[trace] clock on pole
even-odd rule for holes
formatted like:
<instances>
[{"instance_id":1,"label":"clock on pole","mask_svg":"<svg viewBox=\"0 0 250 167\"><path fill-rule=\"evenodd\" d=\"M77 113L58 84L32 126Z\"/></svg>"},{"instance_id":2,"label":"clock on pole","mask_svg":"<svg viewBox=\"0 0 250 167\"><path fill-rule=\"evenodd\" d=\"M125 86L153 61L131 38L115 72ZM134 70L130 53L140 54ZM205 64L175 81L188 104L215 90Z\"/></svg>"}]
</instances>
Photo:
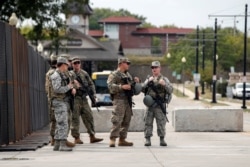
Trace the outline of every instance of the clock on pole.
<instances>
[{"instance_id":1,"label":"clock on pole","mask_svg":"<svg viewBox=\"0 0 250 167\"><path fill-rule=\"evenodd\" d=\"M78 24L80 21L80 16L78 15L73 15L71 18L71 22L74 24Z\"/></svg>"}]
</instances>

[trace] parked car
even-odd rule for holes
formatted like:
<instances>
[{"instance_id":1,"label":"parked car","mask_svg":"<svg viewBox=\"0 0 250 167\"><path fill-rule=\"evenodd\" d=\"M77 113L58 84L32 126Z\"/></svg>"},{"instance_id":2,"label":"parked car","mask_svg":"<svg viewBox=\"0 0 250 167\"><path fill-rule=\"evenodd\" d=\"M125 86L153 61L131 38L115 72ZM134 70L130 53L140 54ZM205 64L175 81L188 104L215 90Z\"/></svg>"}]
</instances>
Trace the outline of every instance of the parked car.
<instances>
[{"instance_id":1,"label":"parked car","mask_svg":"<svg viewBox=\"0 0 250 167\"><path fill-rule=\"evenodd\" d=\"M234 98L242 98L243 96L243 83L236 83L232 88L233 99ZM245 91L246 91L245 97L248 98L250 98L250 83L246 83L246 87Z\"/></svg>"},{"instance_id":2,"label":"parked car","mask_svg":"<svg viewBox=\"0 0 250 167\"><path fill-rule=\"evenodd\" d=\"M103 71L101 72L93 72L92 75L92 79L95 85L96 93L96 104L91 104L92 107L107 106L111 106L113 105L108 88L107 83L108 76L111 74L111 71Z\"/></svg>"}]
</instances>

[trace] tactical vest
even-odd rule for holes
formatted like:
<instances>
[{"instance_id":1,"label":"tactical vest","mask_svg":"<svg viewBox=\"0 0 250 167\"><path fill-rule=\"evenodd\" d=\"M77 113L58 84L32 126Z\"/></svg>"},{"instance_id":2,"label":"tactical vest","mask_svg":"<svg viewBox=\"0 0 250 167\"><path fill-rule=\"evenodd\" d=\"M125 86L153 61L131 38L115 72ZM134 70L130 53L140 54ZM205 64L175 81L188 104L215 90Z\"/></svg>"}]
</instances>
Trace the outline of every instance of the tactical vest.
<instances>
[{"instance_id":1,"label":"tactical vest","mask_svg":"<svg viewBox=\"0 0 250 167\"><path fill-rule=\"evenodd\" d=\"M114 81L115 79L114 83L118 85L131 84L132 84L132 77L128 72L124 73L121 72L117 70L113 72L110 74L114 76ZM113 90L109 90L111 95L112 96L116 95L120 96L119 95L123 96L125 95L125 91L123 90L118 91L120 92L114 92Z\"/></svg>"},{"instance_id":2,"label":"tactical vest","mask_svg":"<svg viewBox=\"0 0 250 167\"><path fill-rule=\"evenodd\" d=\"M82 79L80 80L84 82L82 83L81 84L82 88L88 88L89 84L88 85L88 80L86 78L87 74L88 73L82 70L81 70L77 73L74 71L70 71L74 76L75 80L78 76L79 77ZM85 97L88 95L86 90L80 89L76 89L76 96Z\"/></svg>"},{"instance_id":3,"label":"tactical vest","mask_svg":"<svg viewBox=\"0 0 250 167\"><path fill-rule=\"evenodd\" d=\"M166 83L166 81L162 75L160 75L160 77L159 75L155 81L155 79L153 80L154 86L158 92L161 98L165 100L166 94L166 88L165 90L164 86L160 85L159 82L162 78ZM145 93L147 95L149 95L154 98L156 97L156 93L155 92L151 87L147 87Z\"/></svg>"},{"instance_id":4,"label":"tactical vest","mask_svg":"<svg viewBox=\"0 0 250 167\"><path fill-rule=\"evenodd\" d=\"M69 76L70 76L68 71L64 73L62 73L57 70L54 72L57 72L61 78L61 86L65 86L69 84L71 80ZM51 94L52 99L57 99L64 100L66 98L68 93L58 93L54 92L53 88ZM71 91L70 89L69 91Z\"/></svg>"}]
</instances>

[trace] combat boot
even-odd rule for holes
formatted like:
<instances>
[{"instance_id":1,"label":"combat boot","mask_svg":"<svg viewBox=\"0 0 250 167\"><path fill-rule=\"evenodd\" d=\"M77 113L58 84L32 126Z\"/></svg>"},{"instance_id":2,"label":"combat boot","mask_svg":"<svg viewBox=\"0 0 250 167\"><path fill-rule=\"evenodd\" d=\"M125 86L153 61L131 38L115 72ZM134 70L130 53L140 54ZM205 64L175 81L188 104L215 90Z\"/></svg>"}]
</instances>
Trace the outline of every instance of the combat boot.
<instances>
[{"instance_id":1,"label":"combat boot","mask_svg":"<svg viewBox=\"0 0 250 167\"><path fill-rule=\"evenodd\" d=\"M50 140L51 146L54 146L55 141L54 136L51 136L51 142Z\"/></svg>"},{"instance_id":2,"label":"combat boot","mask_svg":"<svg viewBox=\"0 0 250 167\"><path fill-rule=\"evenodd\" d=\"M90 135L90 143L94 143L103 141L103 139L101 138L96 138L95 135Z\"/></svg>"},{"instance_id":3,"label":"combat boot","mask_svg":"<svg viewBox=\"0 0 250 167\"><path fill-rule=\"evenodd\" d=\"M126 141L125 138L120 138L119 141L118 146L133 146L133 143L131 142Z\"/></svg>"},{"instance_id":4,"label":"combat boot","mask_svg":"<svg viewBox=\"0 0 250 167\"><path fill-rule=\"evenodd\" d=\"M60 140L60 144L59 151L72 151L72 148L68 147L66 144L66 140Z\"/></svg>"},{"instance_id":5,"label":"combat boot","mask_svg":"<svg viewBox=\"0 0 250 167\"><path fill-rule=\"evenodd\" d=\"M70 142L67 140L66 141L66 146L70 147L74 147L76 145L74 143Z\"/></svg>"},{"instance_id":6,"label":"combat boot","mask_svg":"<svg viewBox=\"0 0 250 167\"><path fill-rule=\"evenodd\" d=\"M60 144L60 140L55 140L54 145L53 151L59 151Z\"/></svg>"},{"instance_id":7,"label":"combat boot","mask_svg":"<svg viewBox=\"0 0 250 167\"><path fill-rule=\"evenodd\" d=\"M75 139L74 143L77 144L83 144L83 142L79 137L75 137Z\"/></svg>"},{"instance_id":8,"label":"combat boot","mask_svg":"<svg viewBox=\"0 0 250 167\"><path fill-rule=\"evenodd\" d=\"M109 146L111 147L115 147L115 144L116 138L112 137L111 139L110 137L110 142Z\"/></svg>"},{"instance_id":9,"label":"combat boot","mask_svg":"<svg viewBox=\"0 0 250 167\"><path fill-rule=\"evenodd\" d=\"M164 137L160 137L160 146L167 146L167 144L164 139Z\"/></svg>"},{"instance_id":10,"label":"combat boot","mask_svg":"<svg viewBox=\"0 0 250 167\"><path fill-rule=\"evenodd\" d=\"M145 140L146 138L144 146L151 146L151 142L150 137L146 137Z\"/></svg>"}]
</instances>

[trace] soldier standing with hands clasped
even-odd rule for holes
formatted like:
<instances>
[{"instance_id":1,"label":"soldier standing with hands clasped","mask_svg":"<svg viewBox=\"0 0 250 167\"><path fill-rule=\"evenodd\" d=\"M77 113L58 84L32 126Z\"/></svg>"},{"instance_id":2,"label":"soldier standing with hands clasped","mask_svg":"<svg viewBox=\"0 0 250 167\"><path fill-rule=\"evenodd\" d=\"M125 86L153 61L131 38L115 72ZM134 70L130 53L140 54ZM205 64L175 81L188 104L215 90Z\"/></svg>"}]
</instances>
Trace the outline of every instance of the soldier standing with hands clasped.
<instances>
[{"instance_id":1,"label":"soldier standing with hands clasped","mask_svg":"<svg viewBox=\"0 0 250 167\"><path fill-rule=\"evenodd\" d=\"M127 96L126 92L132 90L132 83L136 82L140 82L138 77L132 78L128 71L130 63L130 61L126 58L121 58L119 59L118 60L118 69L110 74L107 81L108 86L111 96L113 102L114 110L112 113L111 121L113 125L110 134L110 147L115 147L115 141L119 136L119 141L118 145L121 146L133 146L133 143L125 140L127 138L127 134L129 127L132 115L133 115L132 110L132 97L128 96Z\"/></svg>"},{"instance_id":2,"label":"soldier standing with hands clasped","mask_svg":"<svg viewBox=\"0 0 250 167\"><path fill-rule=\"evenodd\" d=\"M52 85L52 90L51 94L52 106L54 108L54 112L56 121L56 127L55 134L54 139L55 137L54 151L72 151L72 148L67 147L66 143L67 139L69 126L68 123L68 117L69 103L68 101L70 94L75 95L76 91L71 80L64 74L68 69L68 61L67 59L62 57L58 57L57 62L57 68L53 74L50 77Z\"/></svg>"},{"instance_id":3,"label":"soldier standing with hands clasped","mask_svg":"<svg viewBox=\"0 0 250 167\"><path fill-rule=\"evenodd\" d=\"M143 85L142 92L144 92L145 96L143 100L144 104L148 107L145 116L145 126L144 135L146 140L145 142L145 146L151 146L151 142L150 138L154 135L152 134L153 128L153 122L154 118L156 119L157 129L157 133L160 138L160 146L167 146L167 144L164 139L165 137L166 131L165 127L168 120L166 116L167 112L166 109L166 105L170 102L173 89L173 88L168 79L161 74L161 69L160 62L158 61L153 61L151 65L152 72L152 76L148 76L146 80Z\"/></svg>"}]
</instances>

